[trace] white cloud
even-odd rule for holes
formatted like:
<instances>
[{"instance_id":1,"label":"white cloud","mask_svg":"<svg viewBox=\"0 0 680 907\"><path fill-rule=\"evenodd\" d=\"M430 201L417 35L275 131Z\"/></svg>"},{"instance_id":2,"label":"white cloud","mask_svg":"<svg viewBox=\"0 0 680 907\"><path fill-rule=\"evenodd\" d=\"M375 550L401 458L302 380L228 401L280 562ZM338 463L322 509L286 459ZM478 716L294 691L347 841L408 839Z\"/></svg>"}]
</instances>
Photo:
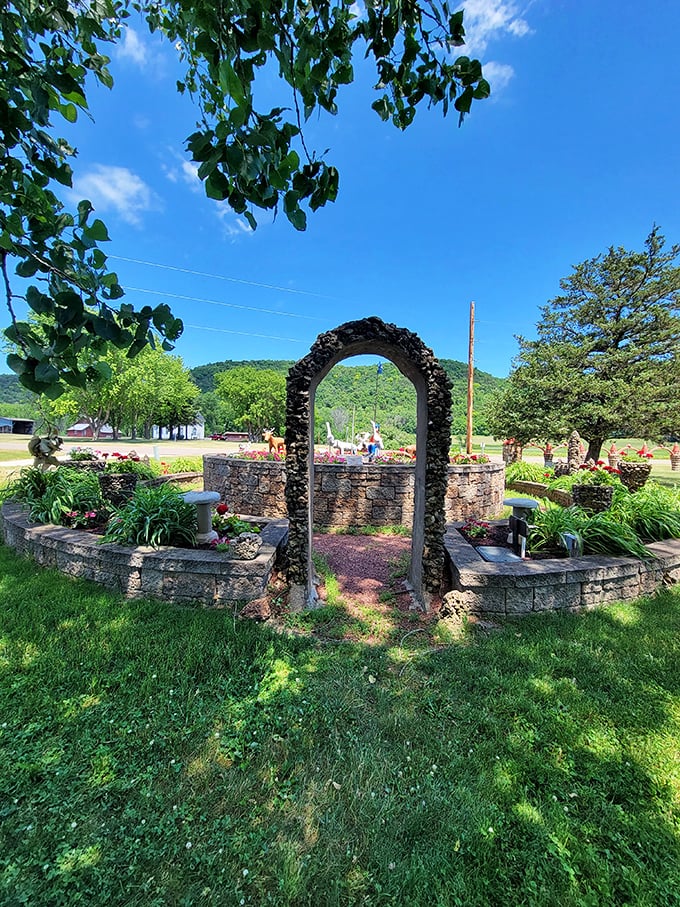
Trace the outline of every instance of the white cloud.
<instances>
[{"instance_id":1,"label":"white cloud","mask_svg":"<svg viewBox=\"0 0 680 907\"><path fill-rule=\"evenodd\" d=\"M128 25L123 32L122 41L115 46L114 54L118 60L129 63L149 73L155 78L161 78L166 72L167 57L164 52L163 39L158 35L143 35Z\"/></svg>"},{"instance_id":2,"label":"white cloud","mask_svg":"<svg viewBox=\"0 0 680 907\"><path fill-rule=\"evenodd\" d=\"M117 45L116 56L121 59L126 59L143 68L146 66L149 58L149 48L134 29L128 27L124 30L122 42Z\"/></svg>"},{"instance_id":3,"label":"white cloud","mask_svg":"<svg viewBox=\"0 0 680 907\"><path fill-rule=\"evenodd\" d=\"M171 148L168 148L169 156L173 159L171 163L162 163L161 167L167 179L176 184L181 182L186 184L193 192L202 193L203 190L202 183L198 176L198 165L183 158L178 152Z\"/></svg>"},{"instance_id":4,"label":"white cloud","mask_svg":"<svg viewBox=\"0 0 680 907\"><path fill-rule=\"evenodd\" d=\"M490 41L508 34L521 37L531 33L531 28L522 16L520 6L513 0L464 0L464 26L466 34L466 45L460 50L467 54L479 57L484 54Z\"/></svg>"},{"instance_id":5,"label":"white cloud","mask_svg":"<svg viewBox=\"0 0 680 907\"><path fill-rule=\"evenodd\" d=\"M483 63L483 72L484 76L491 85L492 97L506 87L514 76L515 72L512 66L506 64L493 61Z\"/></svg>"},{"instance_id":6,"label":"white cloud","mask_svg":"<svg viewBox=\"0 0 680 907\"><path fill-rule=\"evenodd\" d=\"M233 210L228 203L224 202L217 205L216 214L221 223L222 229L224 236L233 242L244 236L253 236L254 232L245 220L235 214ZM262 217L265 212L259 212ZM259 225L261 218L257 218Z\"/></svg>"},{"instance_id":7,"label":"white cloud","mask_svg":"<svg viewBox=\"0 0 680 907\"><path fill-rule=\"evenodd\" d=\"M96 211L103 212L112 211L127 223L136 226L141 225L141 215L150 210L157 210L160 206L160 201L148 185L136 174L127 168L97 164L86 172L77 176L74 180L73 191L78 199L87 198L91 201Z\"/></svg>"}]
</instances>

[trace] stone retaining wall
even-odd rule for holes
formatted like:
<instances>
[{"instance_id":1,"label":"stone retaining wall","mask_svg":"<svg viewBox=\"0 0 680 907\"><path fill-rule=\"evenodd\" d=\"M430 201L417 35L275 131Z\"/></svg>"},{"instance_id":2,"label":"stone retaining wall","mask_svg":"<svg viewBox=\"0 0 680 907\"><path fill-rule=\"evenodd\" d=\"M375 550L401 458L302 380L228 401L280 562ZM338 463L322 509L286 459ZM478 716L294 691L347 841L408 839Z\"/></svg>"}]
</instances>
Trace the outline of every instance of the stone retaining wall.
<instances>
[{"instance_id":1,"label":"stone retaining wall","mask_svg":"<svg viewBox=\"0 0 680 907\"><path fill-rule=\"evenodd\" d=\"M411 525L413 520L415 469L409 465L380 466L369 464L357 468L342 464L317 464L314 469L314 523L324 527L377 526L396 524ZM286 515L285 488L285 462L240 460L226 455L205 455L204 459L204 488L217 491L236 514L244 511L255 515L282 517ZM496 517L502 509L504 494L504 465L494 463L466 466L449 466L445 508L447 522L472 518L487 519Z\"/></svg>"},{"instance_id":2,"label":"stone retaining wall","mask_svg":"<svg viewBox=\"0 0 680 907\"><path fill-rule=\"evenodd\" d=\"M680 581L680 539L653 543L647 546L653 557L646 561L625 557L585 556L560 559L529 560L505 564L486 562L462 536L455 526L449 526L445 538L445 547L450 562L453 590L444 596L443 615L472 614L489 617L497 617L552 610L577 610L595 607L605 602L634 599Z\"/></svg>"},{"instance_id":3,"label":"stone retaining wall","mask_svg":"<svg viewBox=\"0 0 680 907\"><path fill-rule=\"evenodd\" d=\"M184 604L199 604L205 607L226 606L260 597L265 590L272 569L287 540L288 525L286 520L271 520L261 531L262 546L257 557L251 560L228 559L224 553L167 547L156 549L141 546L131 547L99 543L98 537L86 532L57 526L30 523L25 509L15 504L5 504L2 508L2 526L5 542L18 553L30 557L42 566L55 567L65 574L95 581L130 598L154 596L169 602Z\"/></svg>"},{"instance_id":4,"label":"stone retaining wall","mask_svg":"<svg viewBox=\"0 0 680 907\"><path fill-rule=\"evenodd\" d=\"M573 503L573 496L569 491L558 489L551 489L545 484L527 481L518 480L508 483L508 488L540 498L546 498L564 507L570 507Z\"/></svg>"}]
</instances>

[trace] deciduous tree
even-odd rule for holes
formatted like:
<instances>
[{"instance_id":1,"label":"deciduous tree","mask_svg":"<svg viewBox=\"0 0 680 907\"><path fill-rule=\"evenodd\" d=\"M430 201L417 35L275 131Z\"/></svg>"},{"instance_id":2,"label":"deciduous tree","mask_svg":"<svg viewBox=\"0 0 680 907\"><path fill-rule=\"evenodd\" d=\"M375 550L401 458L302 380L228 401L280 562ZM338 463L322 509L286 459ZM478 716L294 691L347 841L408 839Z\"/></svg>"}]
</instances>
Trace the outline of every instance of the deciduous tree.
<instances>
[{"instance_id":1,"label":"deciduous tree","mask_svg":"<svg viewBox=\"0 0 680 907\"><path fill-rule=\"evenodd\" d=\"M131 8L176 45L187 70L177 89L195 96L200 114L196 129L186 142L209 197L225 201L255 228L255 209L282 209L296 230L306 229L306 214L337 198L339 172L304 142L303 123L317 109L336 114L339 89L354 80L353 59L363 53L375 63L377 99L371 104L381 118L405 130L420 104L439 105L445 115L453 105L462 120L474 101L491 93L478 61L451 53L464 43L463 12L452 12L446 0L388 0L359 9L353 0L289 0L250 0L246 2L202 0L97 0L78 4L65 0L7 0L0 7L0 269L12 323L6 334L15 347L7 362L27 388L56 398L67 385L82 387L95 376L91 363L83 372L78 354L86 348L101 354L109 342L135 356L158 332L168 350L184 329L165 304L139 309L120 301L124 293L100 245L110 239L103 221L92 218L92 204L83 199L72 214L64 208L57 191L72 184L72 147L57 133L60 120L72 123L87 106L87 86L91 77L109 88L113 84L103 49L120 39ZM14 264L19 277L36 280L24 294L31 311L46 316L46 333L36 333L30 321L16 318L14 286L9 272ZM274 67L280 79L280 106L260 110L254 100L256 83L269 78Z\"/></svg>"},{"instance_id":2,"label":"deciduous tree","mask_svg":"<svg viewBox=\"0 0 680 907\"><path fill-rule=\"evenodd\" d=\"M286 385L285 378L281 373L271 370L240 367L215 375L218 396L222 398L229 409L233 423L247 431L255 439L261 438L263 430L272 429L277 433L282 434L284 427L286 400Z\"/></svg>"}]
</instances>

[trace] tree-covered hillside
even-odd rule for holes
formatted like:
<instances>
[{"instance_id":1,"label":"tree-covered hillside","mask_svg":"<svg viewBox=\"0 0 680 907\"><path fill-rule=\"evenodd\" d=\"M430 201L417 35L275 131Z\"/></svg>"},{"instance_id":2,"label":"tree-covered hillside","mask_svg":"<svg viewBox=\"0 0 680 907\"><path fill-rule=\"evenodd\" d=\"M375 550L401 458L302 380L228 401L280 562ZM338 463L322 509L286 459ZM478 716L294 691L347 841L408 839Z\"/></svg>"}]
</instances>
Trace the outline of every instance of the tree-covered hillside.
<instances>
[{"instance_id":1,"label":"tree-covered hillside","mask_svg":"<svg viewBox=\"0 0 680 907\"><path fill-rule=\"evenodd\" d=\"M386 445L392 447L414 442L416 419L415 389L391 362L384 362L382 373L377 377L377 365L354 365L340 364L334 367L318 387L315 403L315 436L322 443L326 437L325 422L329 422L336 438L345 439L351 434L353 419L356 432L370 430L370 421L375 418L380 424ZM269 370L286 375L294 360L257 360L243 361L227 360L200 366L190 370L192 379L201 391L198 406L205 418L208 432L242 428L240 424L231 424L229 408L216 392L215 375L244 367ZM31 417L37 416L36 396L22 387L15 375L0 375L0 414ZM440 362L452 381L452 433L454 437L462 435L465 431L467 388L467 364L443 358ZM475 369L474 431L477 435L489 433L485 412L490 396L504 385L504 380ZM286 416L282 412L280 425Z\"/></svg>"},{"instance_id":2,"label":"tree-covered hillside","mask_svg":"<svg viewBox=\"0 0 680 907\"><path fill-rule=\"evenodd\" d=\"M351 434L353 419L356 432L370 430L370 420L375 418L381 424L384 440L388 446L412 443L415 437L416 417L416 400L414 387L391 362L384 362L382 374L378 376L376 365L336 365L321 383L317 391L315 403L316 439L323 442L326 436L326 420L330 423L335 437L345 439ZM216 409L214 402L215 374L246 366L286 373L293 364L293 360L261 360L241 361L227 360L202 366L191 370L193 380L207 396L202 410L210 424L212 414L225 411ZM454 436L465 432L467 391L467 364L443 358L440 362L452 381L452 431ZM502 387L504 380L475 369L474 431L478 434L488 433L485 412L490 396ZM238 427L216 423L210 426L211 431Z\"/></svg>"}]
</instances>

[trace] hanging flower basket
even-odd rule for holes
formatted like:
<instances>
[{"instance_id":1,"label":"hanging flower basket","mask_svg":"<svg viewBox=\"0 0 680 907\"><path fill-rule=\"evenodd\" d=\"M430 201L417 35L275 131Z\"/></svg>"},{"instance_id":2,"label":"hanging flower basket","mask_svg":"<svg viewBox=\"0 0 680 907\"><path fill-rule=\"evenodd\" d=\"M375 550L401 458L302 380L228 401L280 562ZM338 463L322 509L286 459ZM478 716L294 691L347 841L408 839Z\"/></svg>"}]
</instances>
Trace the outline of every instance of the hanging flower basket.
<instances>
[{"instance_id":1,"label":"hanging flower basket","mask_svg":"<svg viewBox=\"0 0 680 907\"><path fill-rule=\"evenodd\" d=\"M621 481L628 489L632 493L636 492L644 486L652 470L652 464L647 462L628 462L623 460L619 463L620 477Z\"/></svg>"},{"instance_id":2,"label":"hanging flower basket","mask_svg":"<svg viewBox=\"0 0 680 907\"><path fill-rule=\"evenodd\" d=\"M122 506L133 496L138 480L138 476L133 473L102 473L98 478L101 491L104 498L115 506Z\"/></svg>"},{"instance_id":3,"label":"hanging flower basket","mask_svg":"<svg viewBox=\"0 0 680 907\"><path fill-rule=\"evenodd\" d=\"M612 503L614 488L610 485L585 484L581 485L575 484L572 488L573 503L590 512L600 512L610 508Z\"/></svg>"}]
</instances>

